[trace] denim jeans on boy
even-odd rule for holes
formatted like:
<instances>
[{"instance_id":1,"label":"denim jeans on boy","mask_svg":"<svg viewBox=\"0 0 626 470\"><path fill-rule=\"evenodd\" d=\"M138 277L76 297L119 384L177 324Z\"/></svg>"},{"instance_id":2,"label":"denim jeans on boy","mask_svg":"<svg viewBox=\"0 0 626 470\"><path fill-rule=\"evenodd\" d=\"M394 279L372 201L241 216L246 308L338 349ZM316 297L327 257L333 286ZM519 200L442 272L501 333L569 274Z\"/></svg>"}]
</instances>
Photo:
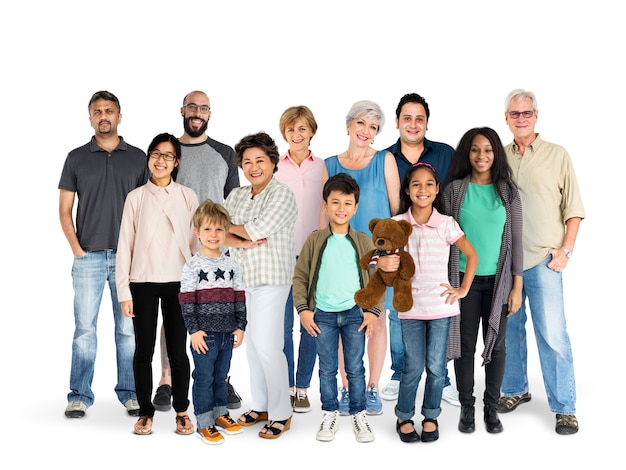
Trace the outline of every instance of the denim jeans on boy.
<instances>
[{"instance_id":1,"label":"denim jeans on boy","mask_svg":"<svg viewBox=\"0 0 626 470\"><path fill-rule=\"evenodd\" d=\"M341 337L344 359L344 364L348 382L350 403L348 412L352 415L364 410L366 406L365 395L365 369L363 359L365 348L365 330L357 331L364 320L362 311L357 305L349 310L338 312L328 313L316 308L314 314L314 320L321 331L316 337L319 362L320 391L323 411L335 411L339 409L337 380L339 336Z\"/></svg>"},{"instance_id":2,"label":"denim jeans on boy","mask_svg":"<svg viewBox=\"0 0 626 470\"><path fill-rule=\"evenodd\" d=\"M390 343L391 367L393 372L391 380L395 380L400 381L404 364L404 347L402 339L402 332L400 320L398 317L398 312L392 308L388 310ZM450 379L448 373L447 366L446 369L444 388L451 385Z\"/></svg>"},{"instance_id":3,"label":"denim jeans on boy","mask_svg":"<svg viewBox=\"0 0 626 470\"><path fill-rule=\"evenodd\" d=\"M117 368L117 383L115 390L120 403L136 398L133 368L133 357L135 349L135 343L132 319L123 316L117 295L115 273L116 250L102 250L104 251L89 252L83 257L75 258L72 267L72 274L74 293L74 308L75 328L72 346L72 357L70 379L70 392L67 397L69 401L80 401L90 407L94 401L94 395L91 388L94 374L97 346L97 320L105 284L109 285L114 318Z\"/></svg>"},{"instance_id":4,"label":"denim jeans on boy","mask_svg":"<svg viewBox=\"0 0 626 470\"><path fill-rule=\"evenodd\" d=\"M227 391L228 387L226 380L230 367L234 336L230 333L206 332L205 341L209 350L204 354L197 353L190 347L194 363L192 393L194 410L198 428L204 428L215 424L215 419L228 413L227 404Z\"/></svg>"},{"instance_id":5,"label":"denim jeans on boy","mask_svg":"<svg viewBox=\"0 0 626 470\"><path fill-rule=\"evenodd\" d=\"M416 395L421 377L425 368L427 372L421 414L426 418L437 418L440 414L440 408L446 373L446 355L451 317L429 320L401 319L401 323L404 348L404 368L400 383L398 400L395 411L396 416L401 420L411 419L415 414Z\"/></svg>"},{"instance_id":6,"label":"denim jeans on boy","mask_svg":"<svg viewBox=\"0 0 626 470\"><path fill-rule=\"evenodd\" d=\"M285 318L284 322L285 328L284 348L283 348L287 361L289 376L289 388L295 387L309 389L317 354L315 337L312 337L300 324L300 338L298 350L298 354L297 369L294 375L294 347L293 336L294 316L293 293L293 288L291 288L287 300L285 308Z\"/></svg>"},{"instance_id":7,"label":"denim jeans on boy","mask_svg":"<svg viewBox=\"0 0 626 470\"><path fill-rule=\"evenodd\" d=\"M522 305L518 312L508 318L506 337L506 362L502 390L503 396L519 396L528 391L527 356L527 339L525 326L527 318L526 303L527 298L531 315L548 402L551 411L560 414L576 414L576 391L572 349L566 327L563 296L562 274L549 269L547 265L551 258L549 257L540 264L523 272Z\"/></svg>"}]
</instances>

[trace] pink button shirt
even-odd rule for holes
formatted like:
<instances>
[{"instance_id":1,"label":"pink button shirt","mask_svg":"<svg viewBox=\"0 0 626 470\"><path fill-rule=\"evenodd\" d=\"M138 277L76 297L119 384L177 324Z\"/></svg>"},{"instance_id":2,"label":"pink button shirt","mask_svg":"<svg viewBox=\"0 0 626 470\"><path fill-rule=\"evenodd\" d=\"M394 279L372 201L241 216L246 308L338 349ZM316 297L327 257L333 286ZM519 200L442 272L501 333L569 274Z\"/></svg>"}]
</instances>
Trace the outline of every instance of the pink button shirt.
<instances>
[{"instance_id":1,"label":"pink button shirt","mask_svg":"<svg viewBox=\"0 0 626 470\"><path fill-rule=\"evenodd\" d=\"M277 167L278 169L274 176L277 180L282 182L291 188L295 195L298 211L295 234L296 246L296 253L298 256L304 243L310 233L318 228L318 223L322 199L322 172L324 164L323 160L311 154L298 166L287 152L281 157Z\"/></svg>"}]
</instances>

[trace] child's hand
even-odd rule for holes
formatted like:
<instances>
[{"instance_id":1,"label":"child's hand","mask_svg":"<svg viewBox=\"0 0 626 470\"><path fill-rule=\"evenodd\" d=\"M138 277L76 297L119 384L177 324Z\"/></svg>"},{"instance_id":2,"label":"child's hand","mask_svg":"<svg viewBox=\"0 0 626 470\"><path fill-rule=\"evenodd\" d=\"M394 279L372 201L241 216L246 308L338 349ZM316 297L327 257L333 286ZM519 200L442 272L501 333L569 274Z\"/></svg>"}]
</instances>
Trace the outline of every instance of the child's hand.
<instances>
[{"instance_id":1,"label":"child's hand","mask_svg":"<svg viewBox=\"0 0 626 470\"><path fill-rule=\"evenodd\" d=\"M396 254L390 254L392 255L381 256L378 261L377 266L380 270L387 272L394 272L398 270L400 266L400 256Z\"/></svg>"},{"instance_id":2,"label":"child's hand","mask_svg":"<svg viewBox=\"0 0 626 470\"><path fill-rule=\"evenodd\" d=\"M299 316L301 325L312 337L316 337L321 331L314 321L314 312L310 310L305 310L301 312L300 311Z\"/></svg>"},{"instance_id":3,"label":"child's hand","mask_svg":"<svg viewBox=\"0 0 626 470\"><path fill-rule=\"evenodd\" d=\"M120 306L123 314L125 317L132 318L134 317L133 308L133 302L131 299L130 301L126 301L120 302Z\"/></svg>"},{"instance_id":4,"label":"child's hand","mask_svg":"<svg viewBox=\"0 0 626 470\"><path fill-rule=\"evenodd\" d=\"M376 325L378 318L376 315L370 312L363 312L363 321L360 326L358 330L359 332L365 329L365 334L367 338L372 337L376 330Z\"/></svg>"},{"instance_id":5,"label":"child's hand","mask_svg":"<svg viewBox=\"0 0 626 470\"><path fill-rule=\"evenodd\" d=\"M242 344L244 335L244 331L240 329L236 329L233 333L234 337L233 349L237 348L238 347Z\"/></svg>"},{"instance_id":6,"label":"child's hand","mask_svg":"<svg viewBox=\"0 0 626 470\"><path fill-rule=\"evenodd\" d=\"M209 350L204 338L208 335L203 330L199 330L194 333L190 335L190 340L192 348L196 353L201 354L205 354Z\"/></svg>"},{"instance_id":7,"label":"child's hand","mask_svg":"<svg viewBox=\"0 0 626 470\"><path fill-rule=\"evenodd\" d=\"M467 295L468 291L467 289L461 287L459 288L454 288L448 284L442 283L440 286L447 288L439 295L442 297L446 297L445 302L447 304L452 304L457 301L463 298Z\"/></svg>"}]
</instances>

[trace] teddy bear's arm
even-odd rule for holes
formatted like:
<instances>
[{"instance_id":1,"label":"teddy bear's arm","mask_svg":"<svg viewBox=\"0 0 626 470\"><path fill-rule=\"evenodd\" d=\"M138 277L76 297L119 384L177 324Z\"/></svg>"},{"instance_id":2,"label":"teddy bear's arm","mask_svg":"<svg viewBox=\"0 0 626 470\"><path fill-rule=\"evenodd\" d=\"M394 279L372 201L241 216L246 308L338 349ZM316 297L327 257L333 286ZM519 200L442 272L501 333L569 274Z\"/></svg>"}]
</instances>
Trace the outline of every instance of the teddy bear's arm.
<instances>
[{"instance_id":1,"label":"teddy bear's arm","mask_svg":"<svg viewBox=\"0 0 626 470\"><path fill-rule=\"evenodd\" d=\"M400 266L399 270L400 278L405 279L405 280L410 279L414 276L415 272L415 266L414 261L412 257L408 252L402 251L400 254Z\"/></svg>"}]
</instances>

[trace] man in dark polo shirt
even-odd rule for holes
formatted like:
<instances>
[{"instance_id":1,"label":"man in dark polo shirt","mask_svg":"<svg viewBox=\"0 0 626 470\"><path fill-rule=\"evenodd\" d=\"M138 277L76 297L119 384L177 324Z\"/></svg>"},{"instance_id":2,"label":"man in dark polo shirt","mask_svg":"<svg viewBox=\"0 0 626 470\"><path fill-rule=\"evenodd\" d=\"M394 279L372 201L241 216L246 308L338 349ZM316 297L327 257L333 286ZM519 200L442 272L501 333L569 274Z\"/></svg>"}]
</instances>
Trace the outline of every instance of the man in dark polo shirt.
<instances>
[{"instance_id":1,"label":"man in dark polo shirt","mask_svg":"<svg viewBox=\"0 0 626 470\"><path fill-rule=\"evenodd\" d=\"M72 269L75 328L73 340L69 395L65 415L71 418L82 418L95 399L91 386L93 380L97 340L96 329L99 310L105 285L109 285L114 318L118 376L115 391L119 400L131 416L139 416L139 406L136 398L133 367L135 345L132 319L123 316L117 296L115 276L116 250L124 202L128 192L145 183L149 176L146 156L143 151L126 143L116 130L122 119L118 97L107 91L98 91L91 98L88 105L90 123L95 132L90 142L71 151L66 158L58 187L60 191L59 212L61 226L74 256ZM76 224L73 219L73 207L77 198Z\"/></svg>"},{"instance_id":2,"label":"man in dark polo shirt","mask_svg":"<svg viewBox=\"0 0 626 470\"><path fill-rule=\"evenodd\" d=\"M442 183L442 189L446 181L449 166L454 150L450 145L444 143L431 141L425 138L430 114L429 105L423 97L415 93L408 93L401 98L396 109L396 125L400 135L396 143L385 149L395 156L401 183L408 170L418 161L431 164L437 172ZM381 391L382 398L389 400L396 400L398 395L400 377L403 369L403 358L404 350L398 313L390 306L385 305L389 310L389 323L391 366L393 373L390 381ZM443 399L452 405L460 406L458 399L458 392L451 384L447 374L443 394Z\"/></svg>"}]
</instances>

